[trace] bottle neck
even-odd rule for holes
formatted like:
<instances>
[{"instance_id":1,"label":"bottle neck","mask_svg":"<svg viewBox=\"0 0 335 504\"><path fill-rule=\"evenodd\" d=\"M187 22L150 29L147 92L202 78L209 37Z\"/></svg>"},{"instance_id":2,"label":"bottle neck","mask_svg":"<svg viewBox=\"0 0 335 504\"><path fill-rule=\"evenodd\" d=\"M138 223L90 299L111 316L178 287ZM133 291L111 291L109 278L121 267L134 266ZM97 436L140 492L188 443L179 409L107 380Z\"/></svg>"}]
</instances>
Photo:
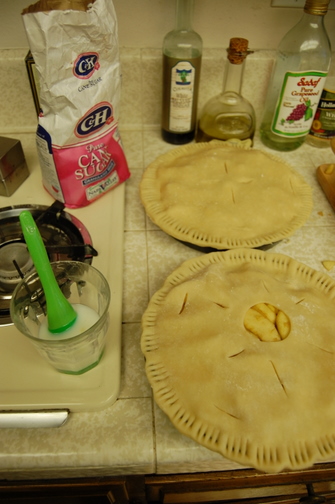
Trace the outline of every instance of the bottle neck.
<instances>
[{"instance_id":1,"label":"bottle neck","mask_svg":"<svg viewBox=\"0 0 335 504\"><path fill-rule=\"evenodd\" d=\"M320 15L311 13L304 11L304 12L297 25L292 28L291 32L295 31L296 32L298 28L301 33L305 33L308 29L309 36L309 40L301 40L301 50L307 50L305 51L313 50L312 40L318 41L323 33L328 37L325 28L324 19L324 15Z\"/></svg>"},{"instance_id":2,"label":"bottle neck","mask_svg":"<svg viewBox=\"0 0 335 504\"><path fill-rule=\"evenodd\" d=\"M320 69L327 69L328 62L326 66L324 61L329 59L330 53L330 44L328 35L325 28L324 20L324 16L320 15L311 14L304 12L298 23L293 26L286 34L281 41L278 47L278 52L283 55L291 54L295 51L309 55L307 59L300 59L300 66L305 65L303 69L307 69L306 64L314 66L315 64Z\"/></svg>"},{"instance_id":3,"label":"bottle neck","mask_svg":"<svg viewBox=\"0 0 335 504\"><path fill-rule=\"evenodd\" d=\"M245 60L239 64L233 64L227 59L224 78L223 85L223 93L229 92L233 92L240 95L242 86L243 76L245 64Z\"/></svg>"},{"instance_id":4,"label":"bottle neck","mask_svg":"<svg viewBox=\"0 0 335 504\"><path fill-rule=\"evenodd\" d=\"M176 0L176 30L181 31L192 31L192 19L194 4L194 0Z\"/></svg>"},{"instance_id":5,"label":"bottle neck","mask_svg":"<svg viewBox=\"0 0 335 504\"><path fill-rule=\"evenodd\" d=\"M320 27L320 26L324 26L324 15L316 14L312 12L310 12L304 11L304 12L301 19L300 18L300 23L307 24L316 25Z\"/></svg>"}]
</instances>

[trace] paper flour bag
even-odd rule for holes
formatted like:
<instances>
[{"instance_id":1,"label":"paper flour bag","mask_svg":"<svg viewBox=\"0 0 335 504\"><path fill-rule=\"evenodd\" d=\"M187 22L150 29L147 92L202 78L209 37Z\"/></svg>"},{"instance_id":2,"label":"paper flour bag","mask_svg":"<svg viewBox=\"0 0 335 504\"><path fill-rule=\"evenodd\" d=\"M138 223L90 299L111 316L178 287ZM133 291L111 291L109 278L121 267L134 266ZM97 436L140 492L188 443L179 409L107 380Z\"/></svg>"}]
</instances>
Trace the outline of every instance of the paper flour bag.
<instances>
[{"instance_id":1,"label":"paper flour bag","mask_svg":"<svg viewBox=\"0 0 335 504\"><path fill-rule=\"evenodd\" d=\"M23 19L30 47L40 79L40 95L41 113L39 118L36 138L42 173L43 185L52 196L71 208L86 206L127 179L130 175L118 131L118 125L120 101L120 71L117 21L112 0L97 0L89 2L85 0L42 0L22 11Z\"/></svg>"}]
</instances>

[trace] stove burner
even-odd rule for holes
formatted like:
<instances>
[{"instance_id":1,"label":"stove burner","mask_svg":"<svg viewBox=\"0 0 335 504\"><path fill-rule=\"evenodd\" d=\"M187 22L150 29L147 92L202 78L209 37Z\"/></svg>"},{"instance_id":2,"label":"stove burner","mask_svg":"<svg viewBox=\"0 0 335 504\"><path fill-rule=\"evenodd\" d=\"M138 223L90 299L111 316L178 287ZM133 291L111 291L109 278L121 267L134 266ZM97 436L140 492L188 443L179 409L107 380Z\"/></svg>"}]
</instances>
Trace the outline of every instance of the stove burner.
<instances>
[{"instance_id":1,"label":"stove burner","mask_svg":"<svg viewBox=\"0 0 335 504\"><path fill-rule=\"evenodd\" d=\"M25 244L20 240L15 240L13 241L6 242L0 245L0 287L7 292L13 291L15 287L20 280L22 276L31 271L35 267Z\"/></svg>"},{"instance_id":2,"label":"stove burner","mask_svg":"<svg viewBox=\"0 0 335 504\"><path fill-rule=\"evenodd\" d=\"M57 261L72 260L91 263L93 258L97 253L92 245L91 238L87 230L81 222L73 216L64 211L64 205L56 201L51 207L24 205L0 208L0 326L12 323L10 318L9 309L12 292L22 277L34 268L33 263L26 246L19 221L19 215L24 209L32 213L45 245L50 261Z\"/></svg>"}]
</instances>

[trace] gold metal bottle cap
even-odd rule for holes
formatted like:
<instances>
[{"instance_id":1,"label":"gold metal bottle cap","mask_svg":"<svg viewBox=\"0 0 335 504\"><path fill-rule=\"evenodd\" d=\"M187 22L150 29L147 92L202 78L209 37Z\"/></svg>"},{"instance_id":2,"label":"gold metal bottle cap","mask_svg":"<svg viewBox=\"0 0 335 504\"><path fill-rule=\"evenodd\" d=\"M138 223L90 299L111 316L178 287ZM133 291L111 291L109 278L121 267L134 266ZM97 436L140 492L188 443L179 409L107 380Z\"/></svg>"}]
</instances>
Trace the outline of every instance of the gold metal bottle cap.
<instances>
[{"instance_id":1,"label":"gold metal bottle cap","mask_svg":"<svg viewBox=\"0 0 335 504\"><path fill-rule=\"evenodd\" d=\"M305 12L309 14L318 15L324 15L327 13L330 0L307 0L305 1L304 12Z\"/></svg>"}]
</instances>

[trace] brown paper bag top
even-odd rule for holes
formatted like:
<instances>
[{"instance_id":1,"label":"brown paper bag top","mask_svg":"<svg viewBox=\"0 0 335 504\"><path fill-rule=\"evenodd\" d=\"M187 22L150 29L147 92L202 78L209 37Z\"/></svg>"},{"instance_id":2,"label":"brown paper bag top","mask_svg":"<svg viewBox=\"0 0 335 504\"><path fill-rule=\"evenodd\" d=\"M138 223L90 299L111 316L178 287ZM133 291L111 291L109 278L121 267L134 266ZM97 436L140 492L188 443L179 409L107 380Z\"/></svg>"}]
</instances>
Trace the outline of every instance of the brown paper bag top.
<instances>
[{"instance_id":1,"label":"brown paper bag top","mask_svg":"<svg viewBox=\"0 0 335 504\"><path fill-rule=\"evenodd\" d=\"M70 10L87 11L89 5L93 4L95 0L40 0L37 2L29 6L22 11L22 14L34 13L39 12L45 12L55 10Z\"/></svg>"}]
</instances>

